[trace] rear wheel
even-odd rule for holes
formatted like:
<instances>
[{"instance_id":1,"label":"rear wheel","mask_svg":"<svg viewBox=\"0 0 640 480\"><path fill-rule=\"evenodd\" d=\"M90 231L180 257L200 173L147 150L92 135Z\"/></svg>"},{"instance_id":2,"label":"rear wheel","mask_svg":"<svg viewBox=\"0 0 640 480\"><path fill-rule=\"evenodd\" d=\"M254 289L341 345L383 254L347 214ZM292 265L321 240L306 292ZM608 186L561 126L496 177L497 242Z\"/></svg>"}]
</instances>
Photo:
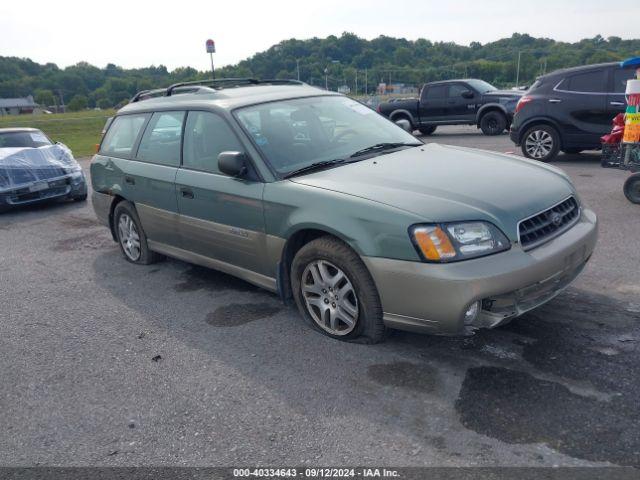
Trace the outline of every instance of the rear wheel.
<instances>
[{"instance_id":1,"label":"rear wheel","mask_svg":"<svg viewBox=\"0 0 640 480\"><path fill-rule=\"evenodd\" d=\"M132 204L126 201L122 201L115 206L114 213L114 221L116 236L120 247L125 259L133 263L147 265L155 262L163 257L157 253L149 250L146 236L142 228L139 218L135 209Z\"/></svg>"},{"instance_id":2,"label":"rear wheel","mask_svg":"<svg viewBox=\"0 0 640 480\"><path fill-rule=\"evenodd\" d=\"M627 199L631 202L635 204L640 204L640 173L637 173L630 176L625 182L623 189L625 195Z\"/></svg>"},{"instance_id":3,"label":"rear wheel","mask_svg":"<svg viewBox=\"0 0 640 480\"><path fill-rule=\"evenodd\" d=\"M491 111L484 114L481 118L480 123L480 127L482 131L485 135L498 135L502 133L505 129L507 125L507 120L504 114L500 112L496 111Z\"/></svg>"},{"instance_id":4,"label":"rear wheel","mask_svg":"<svg viewBox=\"0 0 640 480\"><path fill-rule=\"evenodd\" d=\"M523 137L521 148L523 155L528 158L545 162L551 161L558 153L560 146L559 136L556 130L552 127L548 125L538 125L530 128L526 131Z\"/></svg>"},{"instance_id":5,"label":"rear wheel","mask_svg":"<svg viewBox=\"0 0 640 480\"><path fill-rule=\"evenodd\" d=\"M294 259L291 269L292 287L298 309L307 323L317 330L330 337L341 340L369 344L378 342L384 338L385 329L382 319L382 309L378 293L373 279L359 256L350 248L338 239L327 236L310 242L300 249Z\"/></svg>"},{"instance_id":6,"label":"rear wheel","mask_svg":"<svg viewBox=\"0 0 640 480\"><path fill-rule=\"evenodd\" d=\"M423 127L420 127L419 130L423 135L429 135L433 134L436 130L437 126L427 126Z\"/></svg>"}]
</instances>

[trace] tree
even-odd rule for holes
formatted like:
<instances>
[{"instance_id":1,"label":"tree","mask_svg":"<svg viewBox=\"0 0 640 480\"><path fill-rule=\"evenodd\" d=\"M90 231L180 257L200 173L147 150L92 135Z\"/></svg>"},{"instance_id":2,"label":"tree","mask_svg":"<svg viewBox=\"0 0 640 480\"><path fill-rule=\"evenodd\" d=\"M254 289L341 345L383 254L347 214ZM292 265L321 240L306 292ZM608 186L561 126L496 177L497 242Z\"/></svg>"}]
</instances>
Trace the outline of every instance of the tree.
<instances>
[{"instance_id":1,"label":"tree","mask_svg":"<svg viewBox=\"0 0 640 480\"><path fill-rule=\"evenodd\" d=\"M87 108L88 100L86 96L82 95L75 95L69 102L66 107L71 111L78 111L83 110Z\"/></svg>"},{"instance_id":2,"label":"tree","mask_svg":"<svg viewBox=\"0 0 640 480\"><path fill-rule=\"evenodd\" d=\"M54 104L55 103L53 91L46 89L37 89L34 93L34 98L36 103L45 108Z\"/></svg>"},{"instance_id":3,"label":"tree","mask_svg":"<svg viewBox=\"0 0 640 480\"><path fill-rule=\"evenodd\" d=\"M97 102L97 107L101 109L107 109L111 108L112 105L111 104L107 99L103 98L104 99L99 99Z\"/></svg>"}]
</instances>

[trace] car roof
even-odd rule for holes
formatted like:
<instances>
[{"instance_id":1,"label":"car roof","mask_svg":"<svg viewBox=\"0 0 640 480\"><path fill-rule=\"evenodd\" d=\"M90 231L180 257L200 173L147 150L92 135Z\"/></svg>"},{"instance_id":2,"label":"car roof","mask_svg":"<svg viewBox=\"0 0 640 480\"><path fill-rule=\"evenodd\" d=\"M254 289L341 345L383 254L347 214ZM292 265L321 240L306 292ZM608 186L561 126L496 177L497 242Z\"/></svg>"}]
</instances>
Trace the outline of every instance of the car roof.
<instances>
[{"instance_id":1,"label":"car roof","mask_svg":"<svg viewBox=\"0 0 640 480\"><path fill-rule=\"evenodd\" d=\"M39 132L40 130L35 128L25 127L14 127L12 128L0 128L0 133L9 133L28 132Z\"/></svg>"},{"instance_id":2,"label":"car roof","mask_svg":"<svg viewBox=\"0 0 640 480\"><path fill-rule=\"evenodd\" d=\"M608 62L606 63L592 64L572 67L556 70L545 75L538 77L540 79L551 78L557 76L561 76L573 73L577 73L582 72L615 66L620 66L620 62Z\"/></svg>"},{"instance_id":3,"label":"car roof","mask_svg":"<svg viewBox=\"0 0 640 480\"><path fill-rule=\"evenodd\" d=\"M119 110L118 114L164 110L175 108L190 108L207 105L229 110L245 106L274 101L315 96L341 96L340 94L302 84L304 85L265 85L245 86L217 89L203 88L187 93L181 93L177 92L169 96L159 96L131 103Z\"/></svg>"}]
</instances>

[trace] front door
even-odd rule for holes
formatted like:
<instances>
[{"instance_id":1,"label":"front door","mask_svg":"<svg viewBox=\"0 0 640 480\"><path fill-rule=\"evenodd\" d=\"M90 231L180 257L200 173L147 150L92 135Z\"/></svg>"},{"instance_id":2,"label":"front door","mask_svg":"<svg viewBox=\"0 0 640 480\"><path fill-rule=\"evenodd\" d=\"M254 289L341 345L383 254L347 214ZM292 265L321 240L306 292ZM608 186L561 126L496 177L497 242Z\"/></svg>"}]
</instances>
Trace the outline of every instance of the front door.
<instances>
[{"instance_id":1,"label":"front door","mask_svg":"<svg viewBox=\"0 0 640 480\"><path fill-rule=\"evenodd\" d=\"M463 83L454 83L449 86L446 113L447 117L453 121L475 123L476 111L476 106L479 101L479 95ZM470 99L470 95L473 95Z\"/></svg>"},{"instance_id":2,"label":"front door","mask_svg":"<svg viewBox=\"0 0 640 480\"><path fill-rule=\"evenodd\" d=\"M244 270L261 274L265 273L265 245L266 241L262 197L264 186L253 174L253 179L232 178L221 173L218 169L217 158L222 151L245 151L240 142L225 119L209 111L190 111L187 116L184 134L183 161L176 177L176 192L178 201L179 225L182 241L182 249Z\"/></svg>"}]
</instances>

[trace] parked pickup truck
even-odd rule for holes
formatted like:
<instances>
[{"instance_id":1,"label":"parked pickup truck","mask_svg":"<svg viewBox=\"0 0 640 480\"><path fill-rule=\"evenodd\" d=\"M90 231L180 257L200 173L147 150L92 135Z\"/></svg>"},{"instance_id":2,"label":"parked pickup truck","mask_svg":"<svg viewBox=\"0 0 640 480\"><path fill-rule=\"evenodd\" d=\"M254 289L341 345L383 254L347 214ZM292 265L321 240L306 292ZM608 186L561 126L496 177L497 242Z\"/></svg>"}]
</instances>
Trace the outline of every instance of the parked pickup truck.
<instances>
[{"instance_id":1,"label":"parked pickup truck","mask_svg":"<svg viewBox=\"0 0 640 480\"><path fill-rule=\"evenodd\" d=\"M477 79L463 79L433 82L425 84L421 90L419 99L409 99L384 102L378 106L378 112L396 123L400 121L409 121L413 130L418 130L425 135L433 134L438 125L457 125L461 124L476 125L487 135L497 135L508 129L513 117L517 102L524 93L523 91L501 91L487 82Z\"/></svg>"}]
</instances>

